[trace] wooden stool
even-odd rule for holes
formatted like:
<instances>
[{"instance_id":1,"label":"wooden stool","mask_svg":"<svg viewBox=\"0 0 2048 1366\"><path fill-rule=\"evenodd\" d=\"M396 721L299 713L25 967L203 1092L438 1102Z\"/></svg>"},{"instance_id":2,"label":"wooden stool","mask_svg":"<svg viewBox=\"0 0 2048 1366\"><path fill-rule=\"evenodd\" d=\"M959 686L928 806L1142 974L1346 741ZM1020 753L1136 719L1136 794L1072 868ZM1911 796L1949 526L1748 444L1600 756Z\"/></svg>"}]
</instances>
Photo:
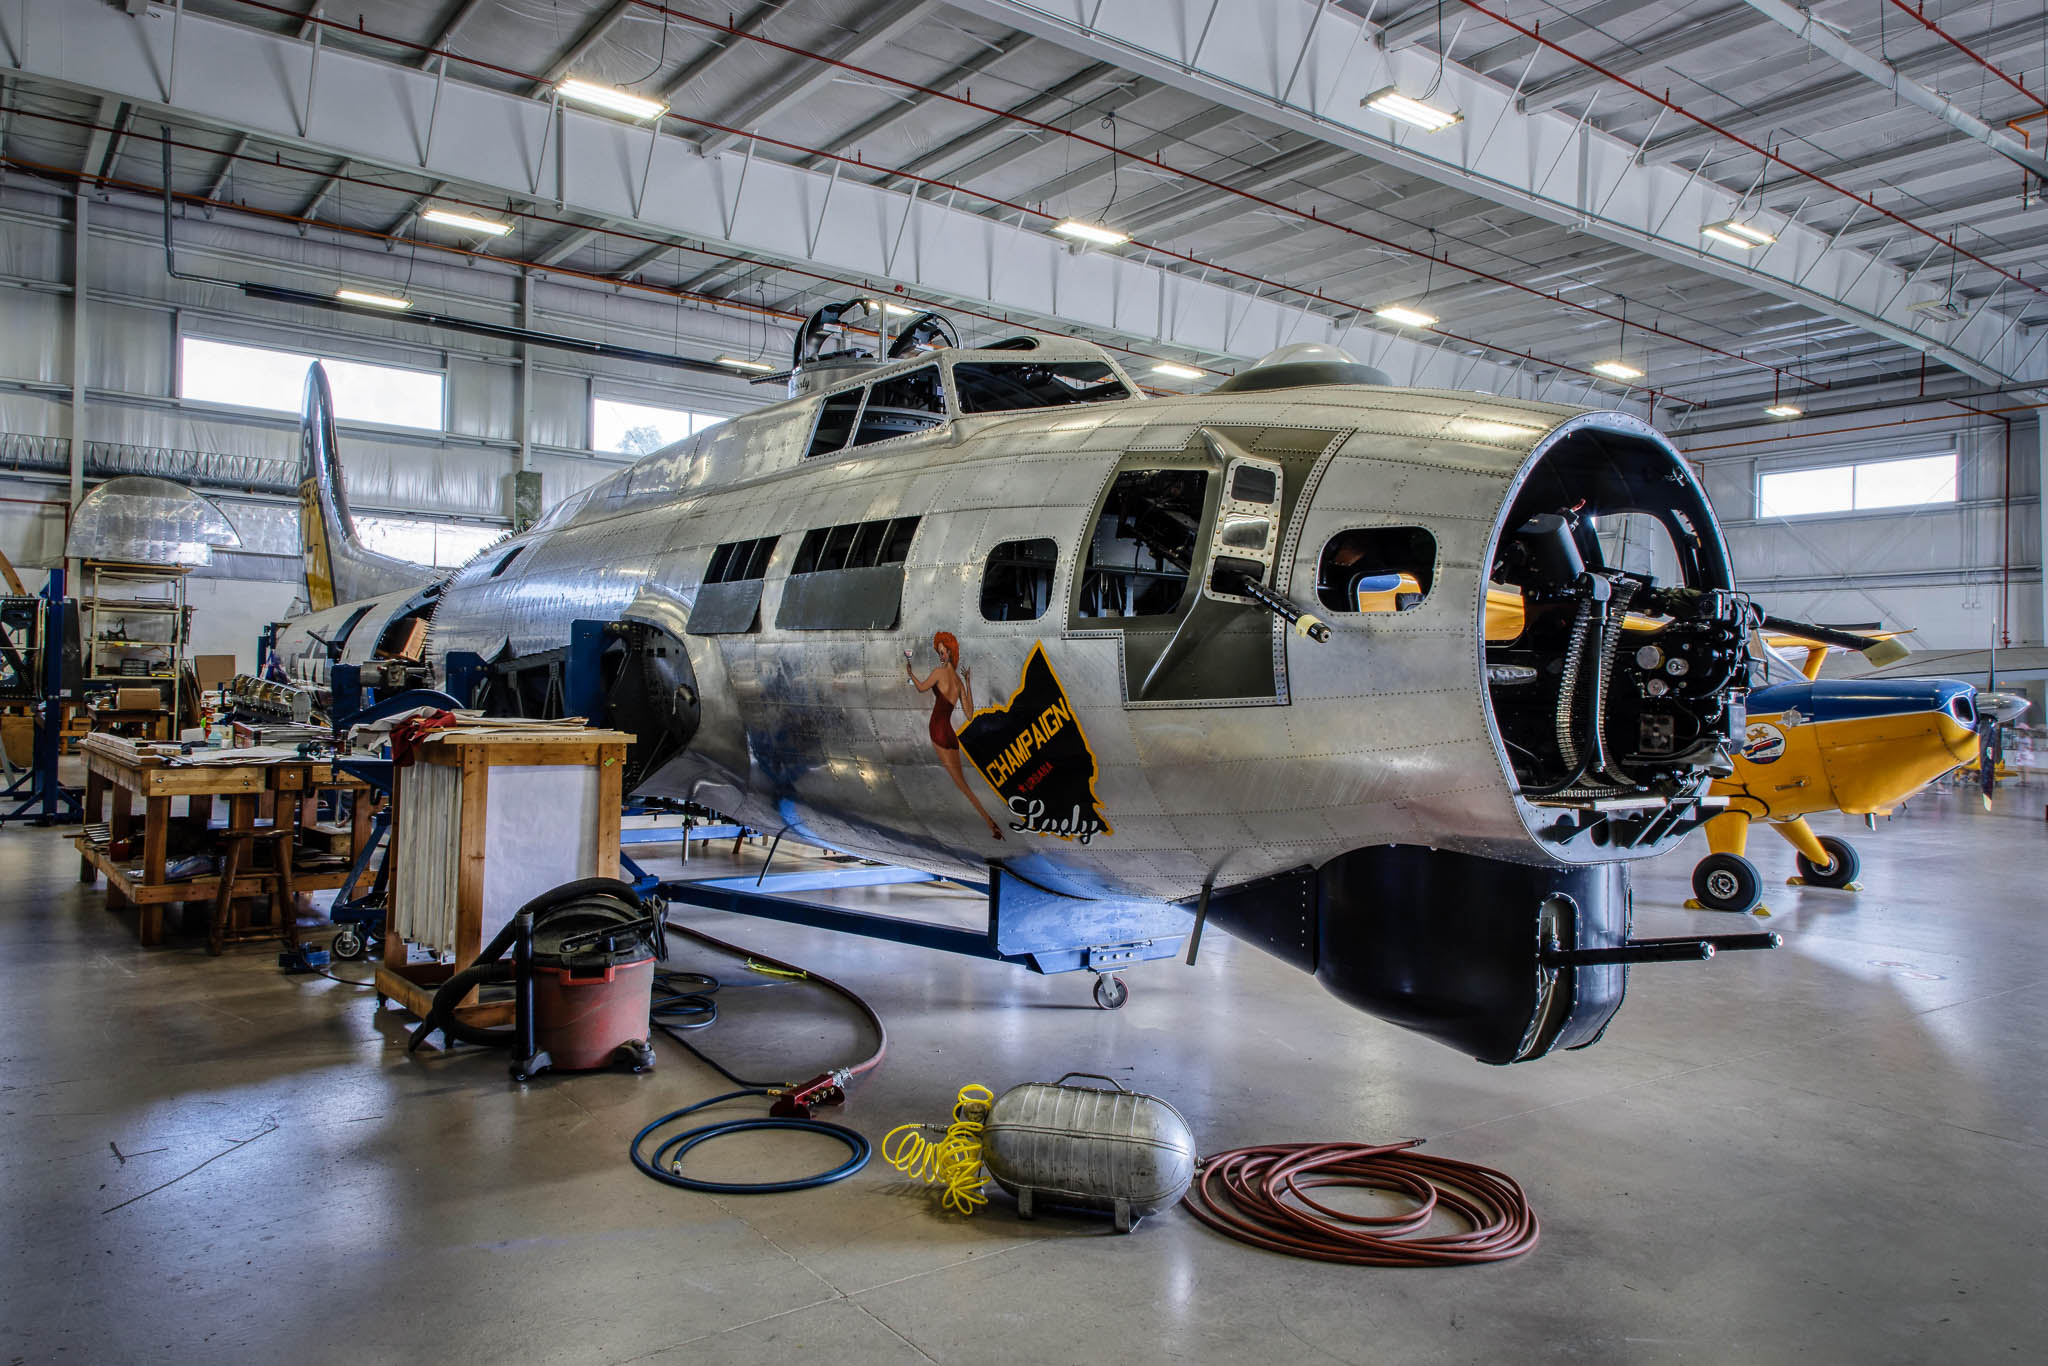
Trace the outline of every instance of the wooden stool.
<instances>
[{"instance_id":1,"label":"wooden stool","mask_svg":"<svg viewBox=\"0 0 2048 1366\"><path fill-rule=\"evenodd\" d=\"M208 934L208 952L214 956L222 955L234 900L234 885L245 862L252 862L249 855L258 843L268 846L274 880L271 887L272 911L277 936L290 951L298 948L296 892L293 877L294 829L289 826L276 826L266 829L230 829L222 837L225 846L219 884Z\"/></svg>"}]
</instances>

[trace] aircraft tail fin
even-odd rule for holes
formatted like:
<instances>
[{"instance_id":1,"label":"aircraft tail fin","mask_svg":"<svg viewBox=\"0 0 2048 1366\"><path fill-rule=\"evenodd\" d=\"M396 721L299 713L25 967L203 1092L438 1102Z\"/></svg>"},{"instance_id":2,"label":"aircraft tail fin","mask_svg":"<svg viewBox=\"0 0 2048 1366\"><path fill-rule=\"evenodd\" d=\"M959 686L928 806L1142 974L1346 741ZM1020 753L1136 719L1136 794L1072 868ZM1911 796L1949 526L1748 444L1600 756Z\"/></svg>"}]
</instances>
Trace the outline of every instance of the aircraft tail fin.
<instances>
[{"instance_id":1,"label":"aircraft tail fin","mask_svg":"<svg viewBox=\"0 0 2048 1366\"><path fill-rule=\"evenodd\" d=\"M316 611L343 603L423 584L436 576L435 568L376 553L362 546L346 498L338 461L332 393L323 367L317 362L309 367L301 416L301 479L299 487L301 546L309 608Z\"/></svg>"}]
</instances>

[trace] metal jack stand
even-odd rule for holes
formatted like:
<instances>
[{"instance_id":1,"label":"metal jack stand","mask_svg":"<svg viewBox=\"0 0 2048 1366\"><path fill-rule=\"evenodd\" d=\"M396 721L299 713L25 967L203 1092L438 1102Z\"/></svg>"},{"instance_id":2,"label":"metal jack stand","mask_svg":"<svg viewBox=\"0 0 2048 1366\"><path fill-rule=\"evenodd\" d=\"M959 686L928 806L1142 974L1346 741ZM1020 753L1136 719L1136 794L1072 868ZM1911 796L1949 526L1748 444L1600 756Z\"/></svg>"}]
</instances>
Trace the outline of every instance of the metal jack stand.
<instances>
[{"instance_id":1,"label":"metal jack stand","mask_svg":"<svg viewBox=\"0 0 2048 1366\"><path fill-rule=\"evenodd\" d=\"M1085 899L1066 896L1036 885L994 864L987 885L907 869L881 866L659 882L658 893L670 903L721 910L1017 965L1042 975L1084 970L1096 973L1095 1000L1105 1009L1119 1009L1128 998L1128 989L1114 971L1137 962L1176 956L1193 923L1192 909L1182 904L1131 898ZM987 928L972 929L850 909L793 894L852 887L952 881L988 897Z\"/></svg>"},{"instance_id":2,"label":"metal jack stand","mask_svg":"<svg viewBox=\"0 0 2048 1366\"><path fill-rule=\"evenodd\" d=\"M38 826L74 823L81 819L81 806L77 795L62 788L59 779L64 688L63 659L66 614L65 577L63 569L52 569L40 600L33 636L33 658L17 653L13 666L38 679L33 753L29 767L0 792L0 801L19 797L19 804L0 815L0 824L25 819ZM12 605L25 600L9 599Z\"/></svg>"}]
</instances>

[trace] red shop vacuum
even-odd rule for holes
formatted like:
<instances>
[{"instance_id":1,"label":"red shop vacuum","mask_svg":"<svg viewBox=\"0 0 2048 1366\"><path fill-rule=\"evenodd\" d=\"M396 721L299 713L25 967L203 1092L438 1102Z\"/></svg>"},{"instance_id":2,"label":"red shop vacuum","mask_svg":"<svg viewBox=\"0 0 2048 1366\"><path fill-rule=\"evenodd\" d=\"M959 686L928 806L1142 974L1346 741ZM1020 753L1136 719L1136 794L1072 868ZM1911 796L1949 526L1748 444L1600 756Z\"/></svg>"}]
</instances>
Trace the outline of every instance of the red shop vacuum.
<instances>
[{"instance_id":1,"label":"red shop vacuum","mask_svg":"<svg viewBox=\"0 0 2048 1366\"><path fill-rule=\"evenodd\" d=\"M650 1003L656 964L664 955L662 905L644 900L629 883L609 878L589 878L562 885L527 902L471 965L452 975L437 991L430 1010L409 1039L408 1051L416 1050L436 1029L448 1040L510 1049L512 1080L521 1083L546 1070L583 1071L620 1067L643 1073L655 1064L648 1036ZM457 1020L453 1010L472 989L508 982L512 985L516 1021L511 1028L482 1028Z\"/></svg>"}]
</instances>

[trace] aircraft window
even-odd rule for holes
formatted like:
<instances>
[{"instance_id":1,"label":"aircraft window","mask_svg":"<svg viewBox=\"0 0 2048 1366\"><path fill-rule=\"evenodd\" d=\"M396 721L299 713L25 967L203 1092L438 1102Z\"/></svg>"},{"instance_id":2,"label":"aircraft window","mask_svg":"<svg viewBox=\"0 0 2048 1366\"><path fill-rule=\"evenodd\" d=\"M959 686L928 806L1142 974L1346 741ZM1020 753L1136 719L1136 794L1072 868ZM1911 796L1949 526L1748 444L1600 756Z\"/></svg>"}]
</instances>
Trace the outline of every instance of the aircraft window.
<instances>
[{"instance_id":1,"label":"aircraft window","mask_svg":"<svg viewBox=\"0 0 2048 1366\"><path fill-rule=\"evenodd\" d=\"M1102 361L1021 361L956 363L953 368L963 413L984 413L1052 407L1068 404L1120 400L1132 396L1112 366Z\"/></svg>"},{"instance_id":2,"label":"aircraft window","mask_svg":"<svg viewBox=\"0 0 2048 1366\"><path fill-rule=\"evenodd\" d=\"M503 575L510 566L526 548L522 545L514 548L500 558L488 576L494 579Z\"/></svg>"},{"instance_id":3,"label":"aircraft window","mask_svg":"<svg viewBox=\"0 0 2048 1366\"><path fill-rule=\"evenodd\" d=\"M826 397L823 403L806 459L832 453L845 447L853 431L855 420L866 393L866 389L854 389Z\"/></svg>"},{"instance_id":4,"label":"aircraft window","mask_svg":"<svg viewBox=\"0 0 2048 1366\"><path fill-rule=\"evenodd\" d=\"M919 521L917 517L896 518L890 522L888 535L882 545L878 561L882 564L900 563L906 560Z\"/></svg>"},{"instance_id":5,"label":"aircraft window","mask_svg":"<svg viewBox=\"0 0 2048 1366\"><path fill-rule=\"evenodd\" d=\"M1270 505L1278 497L1279 471L1252 465L1241 465L1233 475L1230 497L1237 501Z\"/></svg>"},{"instance_id":6,"label":"aircraft window","mask_svg":"<svg viewBox=\"0 0 2048 1366\"><path fill-rule=\"evenodd\" d=\"M768 562L778 538L770 536L751 540L723 543L714 550L706 572L705 583L713 584L763 579Z\"/></svg>"},{"instance_id":7,"label":"aircraft window","mask_svg":"<svg viewBox=\"0 0 2048 1366\"><path fill-rule=\"evenodd\" d=\"M981 593L981 615L988 621L1030 621L1041 617L1049 606L1057 564L1058 546L1050 537L1003 542L993 548L986 563Z\"/></svg>"},{"instance_id":8,"label":"aircraft window","mask_svg":"<svg viewBox=\"0 0 2048 1366\"><path fill-rule=\"evenodd\" d=\"M806 532L791 572L795 575L900 563L906 559L919 519L908 517L813 529Z\"/></svg>"},{"instance_id":9,"label":"aircraft window","mask_svg":"<svg viewBox=\"0 0 2048 1366\"><path fill-rule=\"evenodd\" d=\"M847 567L847 557L861 524L845 524L829 528L814 567L819 572L835 570Z\"/></svg>"},{"instance_id":10,"label":"aircraft window","mask_svg":"<svg viewBox=\"0 0 2048 1366\"><path fill-rule=\"evenodd\" d=\"M1327 609L1339 612L1400 612L1421 605L1432 587L1437 550L1434 537L1425 529L1409 527L1383 527L1350 530L1337 534L1324 547L1319 562L1317 596Z\"/></svg>"},{"instance_id":11,"label":"aircraft window","mask_svg":"<svg viewBox=\"0 0 2048 1366\"><path fill-rule=\"evenodd\" d=\"M900 605L905 561L919 521L916 516L813 529L805 533L784 592L777 618L779 628L797 630L846 629L886 630L894 626Z\"/></svg>"},{"instance_id":12,"label":"aircraft window","mask_svg":"<svg viewBox=\"0 0 2048 1366\"><path fill-rule=\"evenodd\" d=\"M1090 542L1077 608L1080 618L1105 618L1171 615L1179 609L1186 591L1204 507L1208 474L1200 470L1125 470L1112 485Z\"/></svg>"},{"instance_id":13,"label":"aircraft window","mask_svg":"<svg viewBox=\"0 0 2048 1366\"><path fill-rule=\"evenodd\" d=\"M867 404L861 415L858 429L851 444L863 445L905 435L942 424L946 417L943 393L938 367L933 365L875 383L870 390Z\"/></svg>"},{"instance_id":14,"label":"aircraft window","mask_svg":"<svg viewBox=\"0 0 2048 1366\"><path fill-rule=\"evenodd\" d=\"M698 588L685 633L698 636L748 633L756 630L765 572L778 540L775 536L722 543L712 551L703 582Z\"/></svg>"}]
</instances>

